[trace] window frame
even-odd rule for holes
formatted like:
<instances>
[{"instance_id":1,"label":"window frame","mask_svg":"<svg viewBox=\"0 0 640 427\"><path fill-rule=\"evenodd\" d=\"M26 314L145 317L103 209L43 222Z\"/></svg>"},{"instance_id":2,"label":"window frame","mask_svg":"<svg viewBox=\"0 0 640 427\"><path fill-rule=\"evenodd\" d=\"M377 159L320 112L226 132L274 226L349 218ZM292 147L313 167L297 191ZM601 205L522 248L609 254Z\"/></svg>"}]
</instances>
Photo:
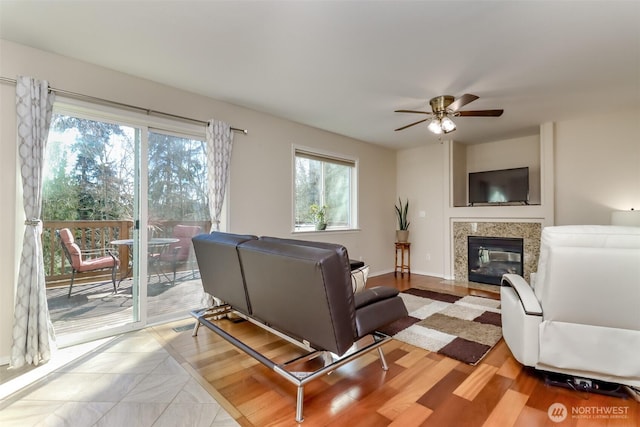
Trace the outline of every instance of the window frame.
<instances>
[{"instance_id":1,"label":"window frame","mask_svg":"<svg viewBox=\"0 0 640 427\"><path fill-rule=\"evenodd\" d=\"M358 192L359 158L344 154L332 152L302 145L292 144L292 185L291 229L293 234L304 233L320 233L333 232L358 231ZM329 226L324 230L316 230L312 226L298 227L296 225L296 161L299 154L302 157L310 158L328 163L337 164L342 164L351 167L350 173L349 222L346 226Z\"/></svg>"}]
</instances>

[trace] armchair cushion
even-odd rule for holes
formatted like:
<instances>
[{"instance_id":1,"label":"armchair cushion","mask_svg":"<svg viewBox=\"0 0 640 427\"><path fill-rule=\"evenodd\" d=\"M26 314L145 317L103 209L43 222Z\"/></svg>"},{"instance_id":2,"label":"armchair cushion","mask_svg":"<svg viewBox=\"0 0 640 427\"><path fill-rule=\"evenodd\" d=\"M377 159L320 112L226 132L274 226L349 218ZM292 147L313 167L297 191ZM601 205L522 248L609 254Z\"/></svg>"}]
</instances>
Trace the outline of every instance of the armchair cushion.
<instances>
[{"instance_id":1,"label":"armchair cushion","mask_svg":"<svg viewBox=\"0 0 640 427\"><path fill-rule=\"evenodd\" d=\"M79 271L81 267L82 263L82 255L81 251L79 247L75 242L74 236L71 231L67 228L59 229L59 235L62 242L65 246L71 258L70 262L71 262L73 268Z\"/></svg>"},{"instance_id":2,"label":"armchair cushion","mask_svg":"<svg viewBox=\"0 0 640 427\"><path fill-rule=\"evenodd\" d=\"M114 267L117 263L117 258L108 255L90 259L85 259L80 266L75 269L79 272L91 271L106 268Z\"/></svg>"},{"instance_id":3,"label":"armchair cushion","mask_svg":"<svg viewBox=\"0 0 640 427\"><path fill-rule=\"evenodd\" d=\"M119 265L119 260L115 254L110 251L101 249L82 251L76 243L72 231L66 228L55 231L61 244L64 254L70 263L72 268L72 272L68 296L70 297L75 277L75 273L85 272L109 268L111 268L111 279L115 292L117 291L116 280L116 270ZM86 256L83 260L83 252Z\"/></svg>"},{"instance_id":4,"label":"armchair cushion","mask_svg":"<svg viewBox=\"0 0 640 427\"><path fill-rule=\"evenodd\" d=\"M179 261L185 261L189 259L191 247L192 243L190 239L201 232L201 227L197 226L177 225L173 229L172 237L178 239L178 242L172 243L167 247L167 249L160 254L160 260L172 262Z\"/></svg>"}]
</instances>

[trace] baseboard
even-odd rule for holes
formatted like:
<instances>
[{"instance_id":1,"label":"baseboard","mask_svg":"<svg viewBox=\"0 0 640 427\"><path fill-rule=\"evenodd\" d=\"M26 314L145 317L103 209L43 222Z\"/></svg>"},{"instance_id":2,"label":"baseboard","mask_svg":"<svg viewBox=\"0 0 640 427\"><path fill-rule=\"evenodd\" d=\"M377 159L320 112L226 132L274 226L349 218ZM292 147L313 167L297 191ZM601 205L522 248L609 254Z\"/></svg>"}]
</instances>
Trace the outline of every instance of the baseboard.
<instances>
[{"instance_id":1,"label":"baseboard","mask_svg":"<svg viewBox=\"0 0 640 427\"><path fill-rule=\"evenodd\" d=\"M376 272L371 271L369 272L369 276L367 277L373 277L380 276L386 274L393 273L393 270L384 270L380 271L374 271Z\"/></svg>"},{"instance_id":2,"label":"baseboard","mask_svg":"<svg viewBox=\"0 0 640 427\"><path fill-rule=\"evenodd\" d=\"M422 275L434 277L439 278L444 280L443 274L430 272L416 271L412 270L410 274ZM389 270L377 271L369 273L369 277L373 277L382 275L386 274L390 274L394 273L394 272L393 268Z\"/></svg>"}]
</instances>

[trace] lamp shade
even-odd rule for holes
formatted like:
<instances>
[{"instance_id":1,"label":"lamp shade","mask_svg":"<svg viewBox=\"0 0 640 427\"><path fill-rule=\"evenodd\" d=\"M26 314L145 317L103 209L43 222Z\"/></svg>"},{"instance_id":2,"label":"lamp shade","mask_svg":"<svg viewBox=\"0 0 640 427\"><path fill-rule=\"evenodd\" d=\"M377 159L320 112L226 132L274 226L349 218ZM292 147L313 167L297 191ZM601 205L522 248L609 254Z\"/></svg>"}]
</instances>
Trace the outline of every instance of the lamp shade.
<instances>
[{"instance_id":1,"label":"lamp shade","mask_svg":"<svg viewBox=\"0 0 640 427\"><path fill-rule=\"evenodd\" d=\"M611 214L611 225L628 226L635 226L640 227L640 210L635 210L631 210L623 211L613 211Z\"/></svg>"},{"instance_id":2,"label":"lamp shade","mask_svg":"<svg viewBox=\"0 0 640 427\"><path fill-rule=\"evenodd\" d=\"M428 128L432 133L436 134L440 134L443 132L442 125L439 118L438 119L437 117L432 119L428 126Z\"/></svg>"},{"instance_id":3,"label":"lamp shade","mask_svg":"<svg viewBox=\"0 0 640 427\"><path fill-rule=\"evenodd\" d=\"M455 124L449 117L446 116L442 118L441 123L442 130L443 130L445 134L451 132L456 129L456 125Z\"/></svg>"}]
</instances>

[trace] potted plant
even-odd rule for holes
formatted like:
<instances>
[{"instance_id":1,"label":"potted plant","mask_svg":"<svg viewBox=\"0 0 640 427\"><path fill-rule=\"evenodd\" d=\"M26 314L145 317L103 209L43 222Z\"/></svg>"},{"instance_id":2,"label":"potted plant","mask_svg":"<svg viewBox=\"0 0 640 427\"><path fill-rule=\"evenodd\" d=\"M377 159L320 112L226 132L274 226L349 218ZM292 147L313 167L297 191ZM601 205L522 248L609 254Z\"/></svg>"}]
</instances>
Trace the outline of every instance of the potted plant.
<instances>
[{"instance_id":1,"label":"potted plant","mask_svg":"<svg viewBox=\"0 0 640 427\"><path fill-rule=\"evenodd\" d=\"M408 242L408 237L409 232L408 230L410 223L407 218L408 210L408 198L404 205L399 197L399 204L395 206L396 216L398 220L398 229L396 233L397 242Z\"/></svg>"},{"instance_id":2,"label":"potted plant","mask_svg":"<svg viewBox=\"0 0 640 427\"><path fill-rule=\"evenodd\" d=\"M310 211L312 219L315 225L315 230L325 230L327 226L326 217L326 212L327 206L320 206L316 204L312 204L310 207Z\"/></svg>"}]
</instances>

